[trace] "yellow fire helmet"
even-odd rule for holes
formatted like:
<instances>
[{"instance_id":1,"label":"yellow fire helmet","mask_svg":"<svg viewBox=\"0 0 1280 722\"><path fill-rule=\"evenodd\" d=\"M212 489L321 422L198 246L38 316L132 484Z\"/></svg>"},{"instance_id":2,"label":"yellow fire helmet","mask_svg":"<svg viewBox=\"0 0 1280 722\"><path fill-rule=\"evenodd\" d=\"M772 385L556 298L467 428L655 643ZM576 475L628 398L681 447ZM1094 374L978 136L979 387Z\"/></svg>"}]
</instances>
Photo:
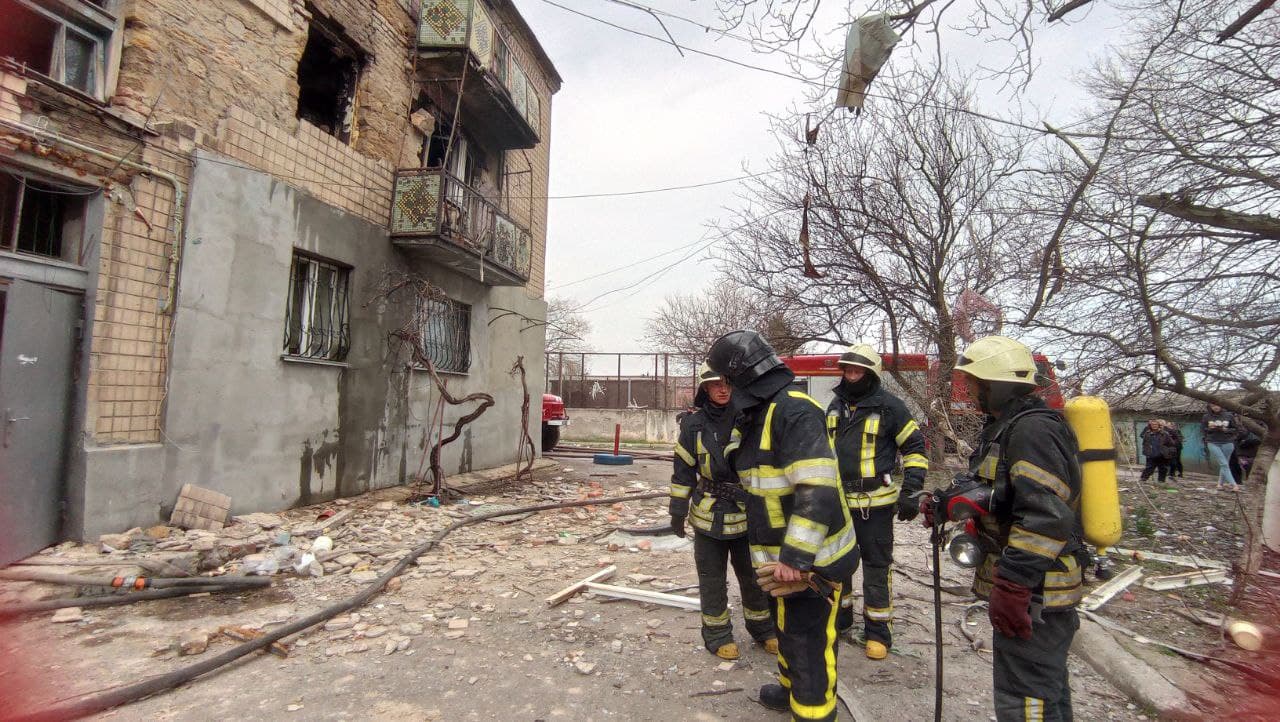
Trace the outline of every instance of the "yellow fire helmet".
<instances>
[{"instance_id":1,"label":"yellow fire helmet","mask_svg":"<svg viewBox=\"0 0 1280 722\"><path fill-rule=\"evenodd\" d=\"M961 355L955 369L964 372L978 379L995 382L1005 382L1032 385L1036 385L1037 370L1032 353L1028 347L1013 339L1002 336L988 336L977 340L970 344Z\"/></svg>"},{"instance_id":2,"label":"yellow fire helmet","mask_svg":"<svg viewBox=\"0 0 1280 722\"><path fill-rule=\"evenodd\" d=\"M877 377L882 375L883 366L881 357L871 345L863 343L848 347L837 363L842 366L856 366L865 368L875 373Z\"/></svg>"},{"instance_id":3,"label":"yellow fire helmet","mask_svg":"<svg viewBox=\"0 0 1280 722\"><path fill-rule=\"evenodd\" d=\"M722 380L722 377L713 370L710 367L705 361L699 366L698 377L698 387L708 382Z\"/></svg>"}]
</instances>

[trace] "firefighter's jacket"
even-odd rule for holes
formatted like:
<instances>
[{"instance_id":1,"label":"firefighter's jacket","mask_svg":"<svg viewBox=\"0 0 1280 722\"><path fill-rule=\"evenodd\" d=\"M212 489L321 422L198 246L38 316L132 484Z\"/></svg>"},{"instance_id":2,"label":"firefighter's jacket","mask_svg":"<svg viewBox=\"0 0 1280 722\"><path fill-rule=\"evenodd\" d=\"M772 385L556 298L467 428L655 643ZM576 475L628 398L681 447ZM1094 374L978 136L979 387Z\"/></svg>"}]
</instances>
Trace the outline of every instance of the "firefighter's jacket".
<instances>
[{"instance_id":1,"label":"firefighter's jacket","mask_svg":"<svg viewBox=\"0 0 1280 722\"><path fill-rule=\"evenodd\" d=\"M902 400L885 389L877 379L870 391L859 398L853 398L843 385L837 386L826 416L827 430L832 440L847 501L851 508L860 510L896 504L902 489L909 494L922 490L928 468L924 437ZM897 469L899 454L902 459L903 481L894 480L893 473Z\"/></svg>"},{"instance_id":2,"label":"firefighter's jacket","mask_svg":"<svg viewBox=\"0 0 1280 722\"><path fill-rule=\"evenodd\" d=\"M978 448L970 458L970 472L993 485L992 512L980 518L978 524L986 555L975 576L974 591L981 599L989 598L996 565L1002 578L1030 588L1037 594L1042 594L1044 607L1050 610L1074 607L1083 596L1082 567L1088 564L1079 514L1081 487L1078 441L1060 413L1047 409L1042 399L1023 396L1010 402L1000 418L989 417L982 431Z\"/></svg>"},{"instance_id":3,"label":"firefighter's jacket","mask_svg":"<svg viewBox=\"0 0 1280 722\"><path fill-rule=\"evenodd\" d=\"M827 435L821 406L806 394L775 383L753 391L759 403L746 410L730 444L728 457L747 491L748 538L755 567L776 560L800 570L811 570L829 580L843 580L857 568L856 534L839 483L837 466Z\"/></svg>"},{"instance_id":4,"label":"firefighter's jacket","mask_svg":"<svg viewBox=\"0 0 1280 722\"><path fill-rule=\"evenodd\" d=\"M707 409L709 401L696 411L685 416L680 422L680 433L675 448L674 468L670 489L669 513L673 516L687 517L690 525L700 533L715 539L730 540L743 537L747 533L746 494L725 459L724 450L729 441L733 427L730 409Z\"/></svg>"}]
</instances>

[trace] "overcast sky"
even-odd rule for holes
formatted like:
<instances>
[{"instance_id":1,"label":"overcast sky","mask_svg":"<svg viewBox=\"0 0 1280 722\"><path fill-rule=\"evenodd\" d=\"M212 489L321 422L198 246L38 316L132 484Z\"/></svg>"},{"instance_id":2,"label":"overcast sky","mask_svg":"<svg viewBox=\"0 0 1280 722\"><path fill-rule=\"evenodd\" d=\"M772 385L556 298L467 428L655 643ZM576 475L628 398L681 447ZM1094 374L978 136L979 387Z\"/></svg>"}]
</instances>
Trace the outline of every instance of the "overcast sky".
<instances>
[{"instance_id":1,"label":"overcast sky","mask_svg":"<svg viewBox=\"0 0 1280 722\"><path fill-rule=\"evenodd\" d=\"M760 171L779 145L769 130L768 113L782 113L812 92L805 83L689 53L682 57L672 46L627 33L538 0L514 0L564 78L564 88L553 98L550 196L620 192L703 183ZM706 250L671 268L666 268L711 236L707 225L716 218L730 219L737 200L737 182L701 188L615 198L551 199L546 273L548 294L586 302L655 274L652 279L589 303L587 316L594 328L588 341L596 351L641 351L643 324L668 294L698 292L714 276L715 264ZM1104 50L1106 39L1119 37L1111 16L1097 10L1070 25L1057 24L1038 33L1036 50L1042 62L1029 91L1017 94L1026 118L1068 120L1083 98L1071 85L1071 76ZM785 58L752 52L751 46L666 18L666 26L681 44L787 73ZM553 0L559 4L646 33L662 35L664 30L647 14L601 0ZM998 64L1003 51L957 32L943 38L950 61L970 68L976 60ZM713 6L705 0L643 0L645 4L713 24ZM994 86L983 88L984 112L1009 117L1015 110ZM909 63L933 53L931 37L927 49L899 46L889 63ZM844 4L829 3L831 38L844 37L838 25L847 16ZM631 263L634 267L584 280ZM854 0L854 17L867 4ZM641 260L668 251L676 251L641 264Z\"/></svg>"}]
</instances>

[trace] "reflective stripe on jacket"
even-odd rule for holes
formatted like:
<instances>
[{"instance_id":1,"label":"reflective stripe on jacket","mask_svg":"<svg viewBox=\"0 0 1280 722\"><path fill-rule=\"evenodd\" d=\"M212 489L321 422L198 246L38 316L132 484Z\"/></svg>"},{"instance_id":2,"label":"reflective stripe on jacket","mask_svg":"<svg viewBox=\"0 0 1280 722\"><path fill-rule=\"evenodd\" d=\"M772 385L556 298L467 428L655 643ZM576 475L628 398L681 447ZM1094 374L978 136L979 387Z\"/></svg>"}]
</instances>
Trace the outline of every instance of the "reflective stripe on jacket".
<instances>
[{"instance_id":1,"label":"reflective stripe on jacket","mask_svg":"<svg viewBox=\"0 0 1280 722\"><path fill-rule=\"evenodd\" d=\"M841 490L834 455L827 436L821 407L810 397L798 391L783 389L746 416L726 453L749 495L747 504L748 530L753 564L757 566L774 560L802 570L812 570L830 580L839 580L853 572L857 563L856 534Z\"/></svg>"},{"instance_id":2,"label":"reflective stripe on jacket","mask_svg":"<svg viewBox=\"0 0 1280 722\"><path fill-rule=\"evenodd\" d=\"M902 488L910 494L922 489L928 467L924 437L902 400L877 383L875 390L853 403L842 394L839 386L826 411L827 429L836 453L840 473L849 506L856 509L866 509L896 504ZM899 455L902 461L903 481L894 480L892 475L898 465Z\"/></svg>"},{"instance_id":3,"label":"reflective stripe on jacket","mask_svg":"<svg viewBox=\"0 0 1280 722\"><path fill-rule=\"evenodd\" d=\"M997 566L1001 577L1043 594L1045 609L1074 607L1083 596L1082 576L1083 550L1079 506L1081 487L1078 444L1073 432L1059 413L1047 409L1039 398L1025 397L1011 403L999 420L988 419L977 450L970 459L970 471L993 485L992 513L979 519L980 532L989 545L987 557L975 574L973 589L980 598L988 598Z\"/></svg>"},{"instance_id":4,"label":"reflective stripe on jacket","mask_svg":"<svg viewBox=\"0 0 1280 722\"><path fill-rule=\"evenodd\" d=\"M700 410L686 416L681 422L679 438L675 446L675 458L670 490L669 513L673 516L687 517L689 524L699 532L716 539L729 540L741 537L747 532L746 504L706 493L698 479L725 484L737 484L734 472L724 461L723 447L705 413ZM727 437L731 431L731 425L726 423L720 433Z\"/></svg>"}]
</instances>

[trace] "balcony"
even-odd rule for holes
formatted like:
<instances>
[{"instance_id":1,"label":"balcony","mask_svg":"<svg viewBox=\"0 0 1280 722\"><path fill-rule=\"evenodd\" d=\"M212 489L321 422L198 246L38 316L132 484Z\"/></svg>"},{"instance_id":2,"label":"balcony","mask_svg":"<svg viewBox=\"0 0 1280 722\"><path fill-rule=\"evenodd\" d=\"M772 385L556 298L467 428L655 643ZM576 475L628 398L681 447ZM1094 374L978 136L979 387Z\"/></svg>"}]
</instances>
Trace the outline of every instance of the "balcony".
<instances>
[{"instance_id":1,"label":"balcony","mask_svg":"<svg viewBox=\"0 0 1280 722\"><path fill-rule=\"evenodd\" d=\"M480 0L424 0L418 36L419 59L416 67L418 80L423 86L455 99L458 86L462 83L461 121L467 127L474 130L490 144L502 149L532 148L538 143L541 118L540 100L535 88L490 17L490 13ZM449 97L443 97L445 107L452 107Z\"/></svg>"},{"instance_id":2,"label":"balcony","mask_svg":"<svg viewBox=\"0 0 1280 722\"><path fill-rule=\"evenodd\" d=\"M522 285L528 280L531 260L531 235L495 204L466 184L440 169L398 170L395 180L389 235L396 246L421 252L425 257L491 286Z\"/></svg>"}]
</instances>

